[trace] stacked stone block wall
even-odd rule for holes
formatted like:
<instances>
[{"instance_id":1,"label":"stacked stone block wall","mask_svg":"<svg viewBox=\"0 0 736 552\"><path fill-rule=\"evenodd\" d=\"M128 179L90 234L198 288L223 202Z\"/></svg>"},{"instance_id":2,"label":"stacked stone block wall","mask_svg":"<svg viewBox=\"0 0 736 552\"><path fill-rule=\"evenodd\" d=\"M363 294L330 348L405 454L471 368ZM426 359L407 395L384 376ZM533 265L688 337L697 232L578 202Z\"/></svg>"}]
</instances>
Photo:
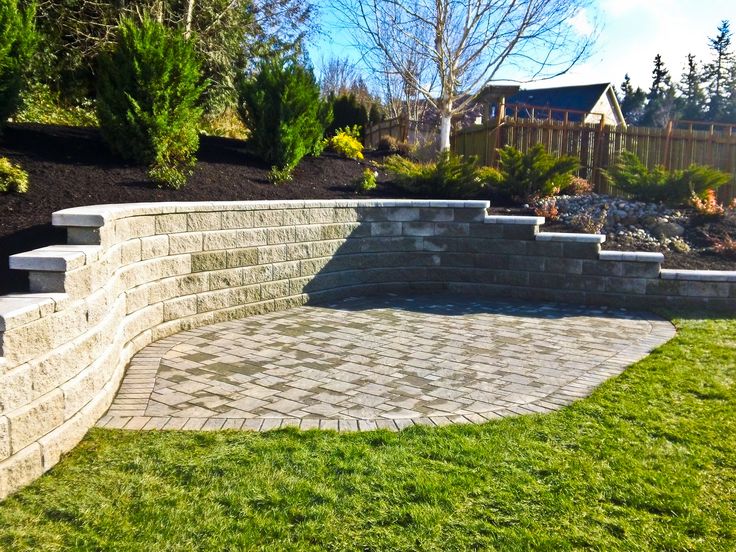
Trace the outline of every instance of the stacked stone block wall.
<instances>
[{"instance_id":1,"label":"stacked stone block wall","mask_svg":"<svg viewBox=\"0 0 736 552\"><path fill-rule=\"evenodd\" d=\"M11 257L11 268L28 271L31 293L0 296L0 499L57 464L61 455L72 449L109 406L131 356L146 345L181 330L341 296L372 293L452 291L484 295L633 307L663 306L732 309L736 306L736 273L660 270L661 254L601 252L602 236L539 233L543 219L535 217L487 217L487 202L401 201L324 201L137 204L75 208L53 214L54 225L67 227L68 245L51 246Z\"/></svg>"}]
</instances>

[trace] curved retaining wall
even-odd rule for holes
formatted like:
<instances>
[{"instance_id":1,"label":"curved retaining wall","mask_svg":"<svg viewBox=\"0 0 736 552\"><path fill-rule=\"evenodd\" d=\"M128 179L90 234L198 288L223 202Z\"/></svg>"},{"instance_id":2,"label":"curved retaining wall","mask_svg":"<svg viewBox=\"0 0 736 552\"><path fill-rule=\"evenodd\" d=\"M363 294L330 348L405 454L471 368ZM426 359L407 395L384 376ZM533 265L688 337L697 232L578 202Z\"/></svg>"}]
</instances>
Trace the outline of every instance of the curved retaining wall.
<instances>
[{"instance_id":1,"label":"curved retaining wall","mask_svg":"<svg viewBox=\"0 0 736 552\"><path fill-rule=\"evenodd\" d=\"M109 407L130 357L147 344L184 329L340 296L388 291L453 291L487 295L632 307L665 306L729 309L736 307L736 272L703 272L660 270L661 254L601 252L602 235L539 233L540 217L486 217L487 201L321 201L134 204L84 207L53 213L53 225L67 227L68 245L52 246L10 257L11 268L28 271L32 293L0 296L0 499L41 475L72 449Z\"/></svg>"}]
</instances>

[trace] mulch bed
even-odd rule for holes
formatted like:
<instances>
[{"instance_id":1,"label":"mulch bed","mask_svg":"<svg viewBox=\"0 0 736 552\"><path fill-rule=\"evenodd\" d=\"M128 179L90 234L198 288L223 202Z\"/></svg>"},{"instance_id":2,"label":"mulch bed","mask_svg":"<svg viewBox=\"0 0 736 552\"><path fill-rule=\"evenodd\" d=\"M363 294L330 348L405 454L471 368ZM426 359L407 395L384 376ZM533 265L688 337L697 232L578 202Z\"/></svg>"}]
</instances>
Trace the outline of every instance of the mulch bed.
<instances>
[{"instance_id":1,"label":"mulch bed","mask_svg":"<svg viewBox=\"0 0 736 552\"><path fill-rule=\"evenodd\" d=\"M157 188L147 180L144 168L126 163L109 153L97 129L30 124L10 124L0 138L0 154L21 165L30 175L30 191L26 194L0 194L0 293L26 290L26 274L8 270L7 257L11 254L65 241L65 230L50 226L53 211L76 206L128 202L299 199L329 199L367 197L408 197L391 185L384 174L379 177L379 187L369 196L355 194L351 185L361 174L368 161L379 158L368 156L364 162L343 159L329 154L319 158L305 158L298 167L291 182L276 186L266 180L269 168L247 153L243 141L214 137L203 137L194 174L184 188L178 191ZM736 262L700 251L685 254L667 253L665 265L679 268L736 269ZM520 207L494 207L496 213L517 214L529 212ZM631 248L633 244L620 244L613 240L606 243L606 249ZM544 230L569 231L574 229L547 224ZM736 227L729 230L736 237ZM501 203L491 198L493 205Z\"/></svg>"}]
</instances>

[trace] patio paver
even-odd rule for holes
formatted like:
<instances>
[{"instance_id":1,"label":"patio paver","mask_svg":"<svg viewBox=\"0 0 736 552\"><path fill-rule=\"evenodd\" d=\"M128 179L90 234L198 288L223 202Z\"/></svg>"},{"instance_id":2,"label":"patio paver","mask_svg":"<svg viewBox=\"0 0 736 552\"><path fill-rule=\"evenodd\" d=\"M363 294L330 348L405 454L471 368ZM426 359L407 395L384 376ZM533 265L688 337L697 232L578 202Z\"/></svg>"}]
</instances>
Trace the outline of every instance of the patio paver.
<instances>
[{"instance_id":1,"label":"patio paver","mask_svg":"<svg viewBox=\"0 0 736 552\"><path fill-rule=\"evenodd\" d=\"M343 300L330 304L302 307L213 325L179 333L144 348L132 360L118 394L99 426L140 430L159 429L235 429L264 431L281 427L319 428L353 432L379 428L397 430L417 424L442 426L451 423L477 423L505 416L552 411L590 394L594 388L675 335L674 326L656 316L616 309L434 295L413 297L386 296Z\"/></svg>"}]
</instances>

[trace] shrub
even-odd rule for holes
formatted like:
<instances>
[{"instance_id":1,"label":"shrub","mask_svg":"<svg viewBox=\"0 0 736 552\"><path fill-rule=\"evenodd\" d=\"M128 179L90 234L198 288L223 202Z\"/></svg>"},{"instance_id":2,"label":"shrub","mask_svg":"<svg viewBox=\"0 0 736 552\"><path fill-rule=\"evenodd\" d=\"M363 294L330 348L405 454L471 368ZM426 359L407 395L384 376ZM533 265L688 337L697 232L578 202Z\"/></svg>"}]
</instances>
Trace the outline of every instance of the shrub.
<instances>
[{"instance_id":1,"label":"shrub","mask_svg":"<svg viewBox=\"0 0 736 552\"><path fill-rule=\"evenodd\" d=\"M687 203L690 197L694 194L701 198L705 196L708 189L716 190L730 180L730 175L710 167L692 164L687 169L667 171L662 165L651 169L645 166L634 153L623 151L615 165L609 170L603 173L606 179L615 187L641 201L662 202L674 205L681 205Z\"/></svg>"},{"instance_id":2,"label":"shrub","mask_svg":"<svg viewBox=\"0 0 736 552\"><path fill-rule=\"evenodd\" d=\"M725 209L723 205L718 202L715 191L712 189L708 189L703 200L694 193L693 193L690 199L690 203L699 215L705 217L716 218L725 215Z\"/></svg>"},{"instance_id":3,"label":"shrub","mask_svg":"<svg viewBox=\"0 0 736 552\"><path fill-rule=\"evenodd\" d=\"M592 184L587 180L581 177L573 176L569 184L561 188L560 195L570 195L575 196L592 194L593 188Z\"/></svg>"},{"instance_id":4,"label":"shrub","mask_svg":"<svg viewBox=\"0 0 736 552\"><path fill-rule=\"evenodd\" d=\"M338 129L336 134L329 139L329 144L330 148L339 154L350 159L363 160L363 146L360 140L360 128L356 126Z\"/></svg>"},{"instance_id":5,"label":"shrub","mask_svg":"<svg viewBox=\"0 0 736 552\"><path fill-rule=\"evenodd\" d=\"M34 25L35 5L31 4L25 11L19 9L17 0L0 0L0 130L9 117L14 113L18 105L28 66L36 44L36 37Z\"/></svg>"},{"instance_id":6,"label":"shrub","mask_svg":"<svg viewBox=\"0 0 736 552\"><path fill-rule=\"evenodd\" d=\"M363 172L362 176L357 182L355 188L357 193L364 193L372 191L377 188L377 172L370 168L365 168Z\"/></svg>"},{"instance_id":7,"label":"shrub","mask_svg":"<svg viewBox=\"0 0 736 552\"><path fill-rule=\"evenodd\" d=\"M578 229L582 232L587 233L598 234L602 233L606 225L608 214L608 210L607 206L604 206L597 214L592 210L585 210L573 216L570 222L572 226Z\"/></svg>"},{"instance_id":8,"label":"shrub","mask_svg":"<svg viewBox=\"0 0 736 552\"><path fill-rule=\"evenodd\" d=\"M412 194L440 198L457 199L476 197L484 191L488 183L483 176L491 173L477 167L477 158L460 156L444 151L437 162L431 163L416 163L403 157L396 155L385 158L383 165L384 169L391 173L397 186Z\"/></svg>"},{"instance_id":9,"label":"shrub","mask_svg":"<svg viewBox=\"0 0 736 552\"><path fill-rule=\"evenodd\" d=\"M15 165L6 158L0 156L0 192L7 192L26 193L28 190L28 174L20 167Z\"/></svg>"},{"instance_id":10,"label":"shrub","mask_svg":"<svg viewBox=\"0 0 736 552\"><path fill-rule=\"evenodd\" d=\"M369 122L369 111L367 107L359 101L354 94L343 94L338 96L330 97L329 101L333 112L333 121L327 130L328 134L336 133L342 128L359 126L360 132L357 138L362 138L362 129L365 129Z\"/></svg>"},{"instance_id":11,"label":"shrub","mask_svg":"<svg viewBox=\"0 0 736 552\"><path fill-rule=\"evenodd\" d=\"M552 197L539 198L534 201L534 211L536 216L540 216L550 220L557 220L559 216L559 210L557 206L557 202L555 197L551 196Z\"/></svg>"},{"instance_id":12,"label":"shrub","mask_svg":"<svg viewBox=\"0 0 736 552\"><path fill-rule=\"evenodd\" d=\"M562 188L569 185L575 172L579 167L579 160L571 156L556 157L546 152L542 144L537 144L524 153L511 146L506 146L499 150L502 181L498 191L518 200L525 200L534 196L544 197L558 194Z\"/></svg>"},{"instance_id":13,"label":"shrub","mask_svg":"<svg viewBox=\"0 0 736 552\"><path fill-rule=\"evenodd\" d=\"M385 153L393 153L407 157L411 155L413 147L407 142L401 142L392 136L390 135L384 135L380 137L377 147L377 151Z\"/></svg>"},{"instance_id":14,"label":"shrub","mask_svg":"<svg viewBox=\"0 0 736 552\"><path fill-rule=\"evenodd\" d=\"M87 99L76 105L65 105L57 93L53 92L48 85L41 83L33 83L21 94L20 107L13 119L19 122L32 122L44 124L75 126L85 127L98 126L98 121L93 100Z\"/></svg>"},{"instance_id":15,"label":"shrub","mask_svg":"<svg viewBox=\"0 0 736 552\"><path fill-rule=\"evenodd\" d=\"M306 154L319 152L325 129L332 119L329 105L320 99L320 89L311 70L289 60L263 61L255 78L241 80L238 86L240 115L251 134L249 142L258 156L279 170L291 171Z\"/></svg>"},{"instance_id":16,"label":"shrub","mask_svg":"<svg viewBox=\"0 0 736 552\"><path fill-rule=\"evenodd\" d=\"M712 244L712 250L716 253L723 256L736 259L736 240L729 235L727 234L720 238L714 237L709 237Z\"/></svg>"},{"instance_id":17,"label":"shrub","mask_svg":"<svg viewBox=\"0 0 736 552\"><path fill-rule=\"evenodd\" d=\"M194 156L199 144L198 127L202 112L199 102L205 86L200 76L200 64L196 56L193 44L178 31L168 29L146 15L140 22L127 18L121 19L116 42L111 51L101 56L98 87L97 110L103 136L113 151L124 158L149 166L149 177L158 184L178 188L184 184L196 161Z\"/></svg>"}]
</instances>

